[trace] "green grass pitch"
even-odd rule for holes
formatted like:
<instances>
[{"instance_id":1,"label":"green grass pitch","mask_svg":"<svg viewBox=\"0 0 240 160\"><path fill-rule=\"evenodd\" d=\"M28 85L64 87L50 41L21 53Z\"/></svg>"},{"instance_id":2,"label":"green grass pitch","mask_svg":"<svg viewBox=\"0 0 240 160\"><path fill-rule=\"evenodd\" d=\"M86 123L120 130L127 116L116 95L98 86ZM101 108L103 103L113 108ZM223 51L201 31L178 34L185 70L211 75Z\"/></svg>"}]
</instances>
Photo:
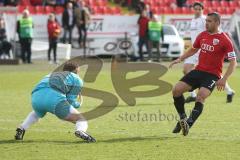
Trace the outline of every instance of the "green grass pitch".
<instances>
[{"instance_id":1,"label":"green grass pitch","mask_svg":"<svg viewBox=\"0 0 240 160\"><path fill-rule=\"evenodd\" d=\"M31 127L25 134L24 141L18 142L13 140L15 129L23 120L31 110L30 101L30 93L35 84L46 74L54 70L55 66L51 66L38 61L32 65L4 66L0 66L0 159L5 160L111 160L171 160L179 159L190 160L238 160L240 156L240 101L239 96L240 90L239 86L240 74L240 69L238 68L229 80L230 85L236 92L233 103L226 104L226 93L214 91L205 104L202 116L198 120L187 137L183 137L181 134L177 135L171 133L176 122L172 117L177 115L173 105L171 93L166 94L162 96L149 98L138 98L136 107L128 107L121 99L117 108L108 114L99 118L89 121L89 127L88 132L97 139L97 143L93 144L87 144L74 136L74 125L69 123L58 120L55 116L49 114L38 123ZM116 94L113 88L110 77L110 69L109 64L105 64L100 74L95 83L85 83L86 87L107 91ZM160 78L174 85L182 75L181 65L177 65ZM161 120L141 119L131 119L124 116L133 114L136 115L140 112L141 116L161 113L165 115ZM86 111L96 107L101 102L92 98L84 98L84 103L80 111ZM188 114L194 103L185 105ZM81 76L85 75L82 72Z\"/></svg>"}]
</instances>

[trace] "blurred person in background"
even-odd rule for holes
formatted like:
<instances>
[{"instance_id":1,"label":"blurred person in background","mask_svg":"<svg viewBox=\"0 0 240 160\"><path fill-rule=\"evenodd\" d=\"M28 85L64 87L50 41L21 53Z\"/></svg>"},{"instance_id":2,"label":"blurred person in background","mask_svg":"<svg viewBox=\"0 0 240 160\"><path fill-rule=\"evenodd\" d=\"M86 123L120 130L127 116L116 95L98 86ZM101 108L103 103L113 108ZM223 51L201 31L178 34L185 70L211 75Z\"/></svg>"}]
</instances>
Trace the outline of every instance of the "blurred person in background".
<instances>
[{"instance_id":1,"label":"blurred person in background","mask_svg":"<svg viewBox=\"0 0 240 160\"><path fill-rule=\"evenodd\" d=\"M33 22L32 18L31 18L28 10L26 8L23 12L22 16L19 21L18 19L17 26L17 34L18 32L21 48L21 54L22 62L25 63L32 63L31 58L32 53L31 48L33 36ZM27 52L27 56L26 58L26 54Z\"/></svg>"},{"instance_id":2,"label":"blurred person in background","mask_svg":"<svg viewBox=\"0 0 240 160\"><path fill-rule=\"evenodd\" d=\"M154 18L153 17L153 12L151 10L150 6L147 4L146 3L144 10L145 12L146 10L147 17L150 19Z\"/></svg>"},{"instance_id":3,"label":"blurred person in background","mask_svg":"<svg viewBox=\"0 0 240 160\"><path fill-rule=\"evenodd\" d=\"M157 49L157 61L160 61L161 51L160 52L161 45L160 41L164 42L164 35L162 23L159 20L157 15L154 15L152 20L148 22L148 48L149 60L147 61L151 62L152 60L152 49L155 48Z\"/></svg>"},{"instance_id":4,"label":"blurred person in background","mask_svg":"<svg viewBox=\"0 0 240 160\"><path fill-rule=\"evenodd\" d=\"M141 14L144 9L145 9L145 5L146 5L144 1L145 0L139 0L136 5L136 12Z\"/></svg>"},{"instance_id":5,"label":"blurred person in background","mask_svg":"<svg viewBox=\"0 0 240 160\"><path fill-rule=\"evenodd\" d=\"M64 30L63 37L63 43L66 43L66 38L68 32L68 43L71 44L72 42L72 31L75 24L75 18L74 14L73 5L71 2L68 2L66 5L66 7L62 15L62 26Z\"/></svg>"},{"instance_id":6,"label":"blurred person in background","mask_svg":"<svg viewBox=\"0 0 240 160\"><path fill-rule=\"evenodd\" d=\"M78 31L79 35L78 42L80 48L86 47L87 31L87 26L90 22L91 17L90 14L90 13L83 0L78 0L77 2L77 6L74 10L74 12L76 19L76 24Z\"/></svg>"},{"instance_id":7,"label":"blurred person in background","mask_svg":"<svg viewBox=\"0 0 240 160\"><path fill-rule=\"evenodd\" d=\"M193 5L194 13L194 17L191 21L190 29L191 43L193 44L197 36L202 32L206 30L205 24L206 22L206 16L203 15L204 6L200 3L199 2L195 2ZM198 59L200 51L197 52L199 53L197 53L192 56L191 56L184 60L183 71L184 75L185 75L190 72L190 71L194 69L195 65L198 64ZM190 92L190 96L186 98L185 103L188 103L193 102L196 100L196 96L197 96L195 91L191 91L193 92Z\"/></svg>"},{"instance_id":8,"label":"blurred person in background","mask_svg":"<svg viewBox=\"0 0 240 160\"><path fill-rule=\"evenodd\" d=\"M10 58L10 51L12 47L11 43L7 41L7 37L6 32L4 19L2 18L0 18L0 59L1 57L5 58L2 56L7 56L7 58Z\"/></svg>"},{"instance_id":9,"label":"blurred person in background","mask_svg":"<svg viewBox=\"0 0 240 160\"><path fill-rule=\"evenodd\" d=\"M143 53L142 49L145 44L147 51L148 49L148 29L149 17L148 19L146 11L142 11L142 12L139 18L137 24L138 22L139 32L139 43L138 41L139 49L139 57L140 61L141 61L145 60L143 58Z\"/></svg>"},{"instance_id":10,"label":"blurred person in background","mask_svg":"<svg viewBox=\"0 0 240 160\"><path fill-rule=\"evenodd\" d=\"M61 32L61 28L59 24L56 19L55 15L52 12L49 16L47 27L48 31L49 44L48 55L48 60L50 64L52 64L51 57L51 50L53 50L54 63L57 64L57 45L59 36Z\"/></svg>"}]
</instances>

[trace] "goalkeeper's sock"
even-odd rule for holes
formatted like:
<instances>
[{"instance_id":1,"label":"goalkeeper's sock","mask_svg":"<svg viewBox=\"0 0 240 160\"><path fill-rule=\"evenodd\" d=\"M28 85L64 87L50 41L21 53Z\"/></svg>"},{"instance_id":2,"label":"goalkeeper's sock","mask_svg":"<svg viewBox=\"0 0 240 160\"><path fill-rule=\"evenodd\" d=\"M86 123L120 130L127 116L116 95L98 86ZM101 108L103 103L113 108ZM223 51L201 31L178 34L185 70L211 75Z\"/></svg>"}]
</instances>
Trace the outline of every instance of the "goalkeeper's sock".
<instances>
[{"instance_id":1,"label":"goalkeeper's sock","mask_svg":"<svg viewBox=\"0 0 240 160\"><path fill-rule=\"evenodd\" d=\"M76 123L76 130L78 131L82 131L86 132L88 127L88 124L86 120L78 120Z\"/></svg>"},{"instance_id":2,"label":"goalkeeper's sock","mask_svg":"<svg viewBox=\"0 0 240 160\"><path fill-rule=\"evenodd\" d=\"M192 126L201 114L202 113L203 107L204 106L201 102L197 102L196 101L195 106L192 111L187 121L190 127Z\"/></svg>"},{"instance_id":3,"label":"goalkeeper's sock","mask_svg":"<svg viewBox=\"0 0 240 160\"><path fill-rule=\"evenodd\" d=\"M182 95L178 97L173 97L174 101L174 104L177 111L180 117L180 119L182 119L186 118L186 115L184 106L185 100L183 95Z\"/></svg>"},{"instance_id":4,"label":"goalkeeper's sock","mask_svg":"<svg viewBox=\"0 0 240 160\"><path fill-rule=\"evenodd\" d=\"M20 126L21 129L27 130L32 124L36 123L39 119L39 118L35 112L33 111L30 113L29 114L22 124Z\"/></svg>"}]
</instances>

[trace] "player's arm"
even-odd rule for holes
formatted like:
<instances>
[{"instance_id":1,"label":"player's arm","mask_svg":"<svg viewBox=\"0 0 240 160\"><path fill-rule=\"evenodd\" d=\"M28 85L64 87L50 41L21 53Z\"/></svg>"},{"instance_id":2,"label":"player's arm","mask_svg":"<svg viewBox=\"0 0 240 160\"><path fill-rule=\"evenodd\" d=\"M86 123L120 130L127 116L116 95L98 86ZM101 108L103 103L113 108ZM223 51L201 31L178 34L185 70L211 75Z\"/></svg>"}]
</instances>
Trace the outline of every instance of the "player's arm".
<instances>
[{"instance_id":1,"label":"player's arm","mask_svg":"<svg viewBox=\"0 0 240 160\"><path fill-rule=\"evenodd\" d=\"M230 61L230 63L228 67L226 72L225 73L223 77L223 79L226 79L226 81L231 74L232 74L235 69L237 65L236 58L228 60Z\"/></svg>"},{"instance_id":2,"label":"player's arm","mask_svg":"<svg viewBox=\"0 0 240 160\"><path fill-rule=\"evenodd\" d=\"M76 100L78 100L78 95L67 95L67 101L75 108L79 108L80 107L80 103Z\"/></svg>"},{"instance_id":3,"label":"player's arm","mask_svg":"<svg viewBox=\"0 0 240 160\"><path fill-rule=\"evenodd\" d=\"M216 82L217 89L220 91L224 90L225 88L225 87L227 80L229 77L233 72L237 65L236 59L236 55L234 51L233 45L230 39L227 38L226 47L225 45L226 53L227 57L230 63L227 69L227 70L222 78ZM227 34L226 37L228 37Z\"/></svg>"},{"instance_id":4,"label":"player's arm","mask_svg":"<svg viewBox=\"0 0 240 160\"><path fill-rule=\"evenodd\" d=\"M193 46L187 50L184 54L177 59L172 62L169 66L170 69L174 64L175 64L179 63L189 57L195 54L199 50L201 45L200 42L202 38L203 32L199 34L194 42Z\"/></svg>"},{"instance_id":5,"label":"player's arm","mask_svg":"<svg viewBox=\"0 0 240 160\"><path fill-rule=\"evenodd\" d=\"M227 80L231 74L232 74L235 69L237 65L236 58L231 58L233 59L229 59L230 64L229 65L227 69L227 70L222 78L216 82L217 89L220 91L224 90L225 88L225 87Z\"/></svg>"},{"instance_id":6,"label":"player's arm","mask_svg":"<svg viewBox=\"0 0 240 160\"><path fill-rule=\"evenodd\" d=\"M200 48L198 48L190 47L192 48L190 48L181 56L177 59L172 62L169 66L170 69L173 65L181 62L187 58L195 54L195 52L196 54L199 49Z\"/></svg>"},{"instance_id":7,"label":"player's arm","mask_svg":"<svg viewBox=\"0 0 240 160\"><path fill-rule=\"evenodd\" d=\"M74 77L74 79L71 83L72 87L70 88L72 88L68 94L66 96L68 102L75 108L79 108L81 105L81 104L78 100L80 96L81 98L81 92L83 85L83 84L82 80L78 77Z\"/></svg>"},{"instance_id":8,"label":"player's arm","mask_svg":"<svg viewBox=\"0 0 240 160\"><path fill-rule=\"evenodd\" d=\"M198 53L196 52L200 49L198 48L196 48L192 47L188 49L183 55L179 57L180 61L182 61L191 56L195 54L196 53Z\"/></svg>"}]
</instances>

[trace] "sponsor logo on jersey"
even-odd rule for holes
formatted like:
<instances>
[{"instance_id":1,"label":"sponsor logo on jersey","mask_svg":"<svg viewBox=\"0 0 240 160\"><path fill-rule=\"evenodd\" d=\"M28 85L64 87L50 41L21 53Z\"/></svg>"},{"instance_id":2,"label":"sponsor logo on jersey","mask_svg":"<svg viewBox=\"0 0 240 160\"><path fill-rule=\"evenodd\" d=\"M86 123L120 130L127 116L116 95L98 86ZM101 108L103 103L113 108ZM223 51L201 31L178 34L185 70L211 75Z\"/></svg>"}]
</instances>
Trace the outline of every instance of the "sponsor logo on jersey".
<instances>
[{"instance_id":1,"label":"sponsor logo on jersey","mask_svg":"<svg viewBox=\"0 0 240 160\"><path fill-rule=\"evenodd\" d=\"M212 46L208 44L203 43L201 46L201 49L211 52L215 51L214 50L214 46Z\"/></svg>"},{"instance_id":2,"label":"sponsor logo on jersey","mask_svg":"<svg viewBox=\"0 0 240 160\"><path fill-rule=\"evenodd\" d=\"M219 39L213 39L213 45L215 45L219 44Z\"/></svg>"}]
</instances>

